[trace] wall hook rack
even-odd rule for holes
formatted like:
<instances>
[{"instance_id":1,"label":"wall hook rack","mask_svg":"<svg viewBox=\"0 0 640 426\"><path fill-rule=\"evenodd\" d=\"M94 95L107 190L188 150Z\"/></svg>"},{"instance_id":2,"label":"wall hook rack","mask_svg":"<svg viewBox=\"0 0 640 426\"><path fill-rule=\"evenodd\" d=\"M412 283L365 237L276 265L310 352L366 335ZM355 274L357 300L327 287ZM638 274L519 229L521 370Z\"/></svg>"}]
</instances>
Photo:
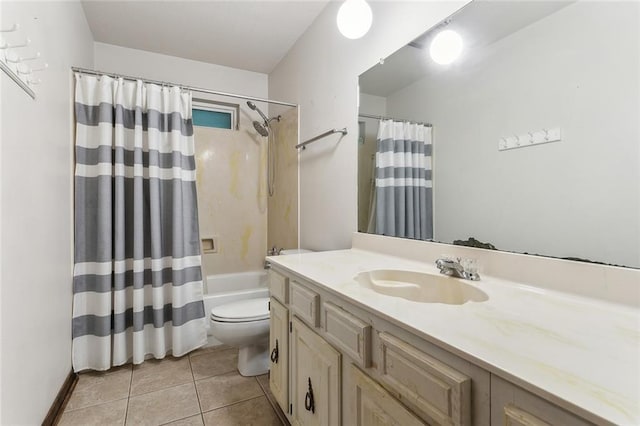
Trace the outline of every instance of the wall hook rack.
<instances>
[{"instance_id":1,"label":"wall hook rack","mask_svg":"<svg viewBox=\"0 0 640 426\"><path fill-rule=\"evenodd\" d=\"M41 54L38 52L31 56L23 56L14 51L25 48L31 45L31 38L26 38L24 42L16 44L12 44L4 40L0 41L0 68L8 76L33 99L37 98L31 86L36 85L41 83L41 79L32 77L34 72L42 71L49 67L46 63L43 66L38 68L28 67L24 62L32 61L40 58ZM19 24L15 23L9 28L0 28L0 34L17 32L21 28Z\"/></svg>"},{"instance_id":2,"label":"wall hook rack","mask_svg":"<svg viewBox=\"0 0 640 426\"><path fill-rule=\"evenodd\" d=\"M15 23L10 28L6 29L0 29L0 33L10 32L14 32L18 30L19 28L19 24Z\"/></svg>"},{"instance_id":3,"label":"wall hook rack","mask_svg":"<svg viewBox=\"0 0 640 426\"><path fill-rule=\"evenodd\" d=\"M514 134L510 136L500 138L498 142L498 150L501 151L517 148L542 144L552 142L561 141L562 137L561 130L560 128L544 128L541 130L535 131L531 131L521 134Z\"/></svg>"}]
</instances>

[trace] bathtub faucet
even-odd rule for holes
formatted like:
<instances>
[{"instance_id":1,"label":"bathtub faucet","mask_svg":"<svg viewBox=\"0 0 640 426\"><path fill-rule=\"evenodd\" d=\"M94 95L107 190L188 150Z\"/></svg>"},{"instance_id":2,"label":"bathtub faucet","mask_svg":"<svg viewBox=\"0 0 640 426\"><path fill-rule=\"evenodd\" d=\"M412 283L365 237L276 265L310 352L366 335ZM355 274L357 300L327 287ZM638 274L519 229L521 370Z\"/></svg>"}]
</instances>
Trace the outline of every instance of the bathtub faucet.
<instances>
[{"instance_id":1,"label":"bathtub faucet","mask_svg":"<svg viewBox=\"0 0 640 426\"><path fill-rule=\"evenodd\" d=\"M280 255L282 250L283 249L278 249L277 246L274 245L271 249L268 250L267 255L270 256Z\"/></svg>"}]
</instances>

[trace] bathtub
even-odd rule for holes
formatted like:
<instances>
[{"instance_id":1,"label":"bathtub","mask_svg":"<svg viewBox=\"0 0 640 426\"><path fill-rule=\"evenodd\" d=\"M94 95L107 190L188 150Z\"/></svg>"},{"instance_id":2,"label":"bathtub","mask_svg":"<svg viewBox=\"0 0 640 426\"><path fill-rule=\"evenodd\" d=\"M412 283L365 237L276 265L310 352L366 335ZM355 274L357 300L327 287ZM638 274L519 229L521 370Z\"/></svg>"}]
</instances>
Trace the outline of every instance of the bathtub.
<instances>
[{"instance_id":1,"label":"bathtub","mask_svg":"<svg viewBox=\"0 0 640 426\"><path fill-rule=\"evenodd\" d=\"M264 297L269 297L267 271L252 271L238 273L210 275L206 277L204 300L205 314L208 320L212 308L216 306L244 299ZM217 346L222 344L210 334L209 329L210 325L207 319L207 328L208 342L205 346Z\"/></svg>"}]
</instances>

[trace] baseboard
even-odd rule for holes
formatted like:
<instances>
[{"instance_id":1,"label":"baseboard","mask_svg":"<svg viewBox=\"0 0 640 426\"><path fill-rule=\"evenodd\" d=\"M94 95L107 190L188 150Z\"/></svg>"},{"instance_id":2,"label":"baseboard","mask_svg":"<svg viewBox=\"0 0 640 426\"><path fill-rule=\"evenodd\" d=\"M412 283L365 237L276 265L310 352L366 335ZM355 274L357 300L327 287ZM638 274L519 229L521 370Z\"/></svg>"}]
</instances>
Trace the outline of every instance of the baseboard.
<instances>
[{"instance_id":1,"label":"baseboard","mask_svg":"<svg viewBox=\"0 0 640 426\"><path fill-rule=\"evenodd\" d=\"M42 423L43 426L55 426L58 422L63 412L67 402L71 395L75 387L78 380L78 375L71 371L70 372L57 395L45 418Z\"/></svg>"}]
</instances>

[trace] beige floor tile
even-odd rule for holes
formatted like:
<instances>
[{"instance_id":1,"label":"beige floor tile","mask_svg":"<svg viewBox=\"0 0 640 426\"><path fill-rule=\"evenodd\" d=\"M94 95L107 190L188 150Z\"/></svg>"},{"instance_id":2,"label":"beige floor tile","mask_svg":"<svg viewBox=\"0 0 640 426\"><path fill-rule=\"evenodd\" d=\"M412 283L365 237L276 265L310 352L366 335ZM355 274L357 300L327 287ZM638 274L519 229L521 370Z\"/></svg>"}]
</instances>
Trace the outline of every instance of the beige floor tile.
<instances>
[{"instance_id":1,"label":"beige floor tile","mask_svg":"<svg viewBox=\"0 0 640 426\"><path fill-rule=\"evenodd\" d=\"M124 425L127 406L127 398L71 411L65 411L61 417L58 426L111 425Z\"/></svg>"},{"instance_id":2,"label":"beige floor tile","mask_svg":"<svg viewBox=\"0 0 640 426\"><path fill-rule=\"evenodd\" d=\"M210 346L197 349L189 353L190 358L191 357L222 350L231 349L232 347L228 345L224 344L223 345L215 346Z\"/></svg>"},{"instance_id":3,"label":"beige floor tile","mask_svg":"<svg viewBox=\"0 0 640 426\"><path fill-rule=\"evenodd\" d=\"M266 396L267 396L268 400L275 402L275 398L272 393L270 388L269 381L269 376L270 375L266 374L265 375L261 375L255 377Z\"/></svg>"},{"instance_id":4,"label":"beige floor tile","mask_svg":"<svg viewBox=\"0 0 640 426\"><path fill-rule=\"evenodd\" d=\"M131 380L132 370L131 364L126 366L114 368L106 372L91 372L79 374L78 382L64 410L69 411L87 407L128 397Z\"/></svg>"},{"instance_id":5,"label":"beige floor tile","mask_svg":"<svg viewBox=\"0 0 640 426\"><path fill-rule=\"evenodd\" d=\"M238 348L230 348L227 349L211 352L191 357L191 363L194 379L197 380L218 375L237 371Z\"/></svg>"},{"instance_id":6,"label":"beige floor tile","mask_svg":"<svg viewBox=\"0 0 640 426\"><path fill-rule=\"evenodd\" d=\"M269 390L270 390L269 383L269 374L263 374L265 375L260 375L255 377L265 392Z\"/></svg>"},{"instance_id":7,"label":"beige floor tile","mask_svg":"<svg viewBox=\"0 0 640 426\"><path fill-rule=\"evenodd\" d=\"M193 416L183 419L177 420L173 422L165 424L164 426L202 426L204 425L202 416L200 413L199 415Z\"/></svg>"},{"instance_id":8,"label":"beige floor tile","mask_svg":"<svg viewBox=\"0 0 640 426\"><path fill-rule=\"evenodd\" d=\"M220 426L281 426L282 424L276 415L265 397L261 396L253 399L228 406L211 411L206 412L203 414L205 425Z\"/></svg>"},{"instance_id":9,"label":"beige floor tile","mask_svg":"<svg viewBox=\"0 0 640 426\"><path fill-rule=\"evenodd\" d=\"M252 377L244 377L235 372L204 379L196 382L196 386L202 412L211 410L231 404L264 395L262 390L256 380Z\"/></svg>"},{"instance_id":10,"label":"beige floor tile","mask_svg":"<svg viewBox=\"0 0 640 426\"><path fill-rule=\"evenodd\" d=\"M129 401L126 423L128 425L158 425L189 417L200 413L195 387L193 382L169 388L136 396L132 396Z\"/></svg>"},{"instance_id":11,"label":"beige floor tile","mask_svg":"<svg viewBox=\"0 0 640 426\"><path fill-rule=\"evenodd\" d=\"M256 376L256 378L266 396L268 401L283 424L288 423L286 420L286 416L276 400L275 397L271 391L269 383L269 373L264 375Z\"/></svg>"},{"instance_id":12,"label":"beige floor tile","mask_svg":"<svg viewBox=\"0 0 640 426\"><path fill-rule=\"evenodd\" d=\"M161 360L148 360L141 364L133 367L133 375L131 383L131 395L137 395L175 386L193 381L189 359L190 358L185 356L180 358L167 357Z\"/></svg>"}]
</instances>

